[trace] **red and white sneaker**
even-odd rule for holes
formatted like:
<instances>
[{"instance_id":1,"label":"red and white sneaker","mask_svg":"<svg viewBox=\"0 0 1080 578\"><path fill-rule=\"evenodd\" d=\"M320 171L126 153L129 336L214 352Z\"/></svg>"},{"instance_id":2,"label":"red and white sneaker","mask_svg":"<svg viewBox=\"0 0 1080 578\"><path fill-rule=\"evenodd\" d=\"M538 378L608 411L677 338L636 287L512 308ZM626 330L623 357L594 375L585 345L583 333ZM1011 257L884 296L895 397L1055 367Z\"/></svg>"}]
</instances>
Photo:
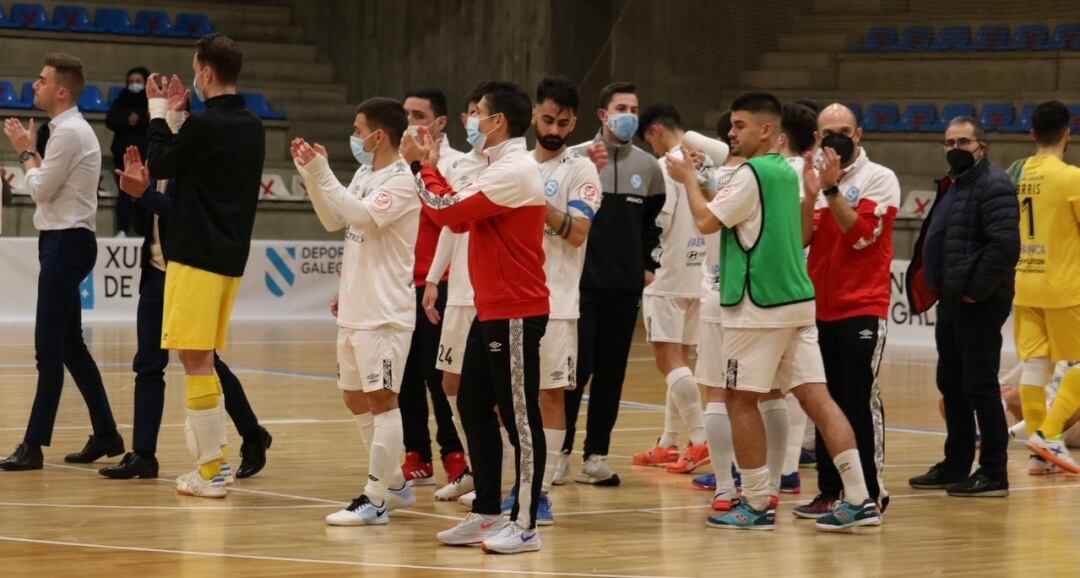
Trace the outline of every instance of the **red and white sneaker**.
<instances>
[{"instance_id":1,"label":"red and white sneaker","mask_svg":"<svg viewBox=\"0 0 1080 578\"><path fill-rule=\"evenodd\" d=\"M634 465L642 466L663 467L678 462L680 457L678 446L663 447L658 444L651 449L647 451L635 454L632 459Z\"/></svg>"},{"instance_id":2,"label":"red and white sneaker","mask_svg":"<svg viewBox=\"0 0 1080 578\"><path fill-rule=\"evenodd\" d=\"M688 444L686 451L677 462L668 464L666 467L667 473L684 474L689 474L694 472L698 468L711 464L709 449L707 443L697 444Z\"/></svg>"},{"instance_id":3,"label":"red and white sneaker","mask_svg":"<svg viewBox=\"0 0 1080 578\"><path fill-rule=\"evenodd\" d=\"M452 452L442 459L443 468L447 475L448 482L452 482L458 479L469 470L464 452Z\"/></svg>"},{"instance_id":4,"label":"red and white sneaker","mask_svg":"<svg viewBox=\"0 0 1080 578\"><path fill-rule=\"evenodd\" d=\"M402 467L402 473L406 481L411 482L413 486L424 486L435 485L433 469L431 462L425 462L421 460L419 452L407 452L405 461Z\"/></svg>"}]
</instances>

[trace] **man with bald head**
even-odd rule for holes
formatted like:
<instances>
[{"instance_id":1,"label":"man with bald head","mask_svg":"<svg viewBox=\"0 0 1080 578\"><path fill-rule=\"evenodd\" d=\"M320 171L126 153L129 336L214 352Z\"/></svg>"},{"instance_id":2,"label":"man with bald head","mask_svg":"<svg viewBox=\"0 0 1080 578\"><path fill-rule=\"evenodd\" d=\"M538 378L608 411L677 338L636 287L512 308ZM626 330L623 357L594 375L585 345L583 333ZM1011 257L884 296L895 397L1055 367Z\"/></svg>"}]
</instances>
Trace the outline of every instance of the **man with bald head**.
<instances>
[{"instance_id":1,"label":"man with bald head","mask_svg":"<svg viewBox=\"0 0 1080 578\"><path fill-rule=\"evenodd\" d=\"M842 169L831 179L822 174L817 187L806 186L803 202L803 243L809 247L808 270L816 292L816 321L829 392L851 424L856 437L868 494L885 509L887 497L883 482L884 452L884 416L877 377L886 337L887 314L890 303L890 269L893 256L892 230L900 199L900 186L892 170L871 161L860 145L862 132L852 111L842 104L831 104L818 115L819 143L829 156L838 155ZM817 519L830 513L842 490L841 476L831 461L818 460L819 495L809 504L795 509L796 516ZM816 440L819 456L827 451L820 433Z\"/></svg>"}]
</instances>

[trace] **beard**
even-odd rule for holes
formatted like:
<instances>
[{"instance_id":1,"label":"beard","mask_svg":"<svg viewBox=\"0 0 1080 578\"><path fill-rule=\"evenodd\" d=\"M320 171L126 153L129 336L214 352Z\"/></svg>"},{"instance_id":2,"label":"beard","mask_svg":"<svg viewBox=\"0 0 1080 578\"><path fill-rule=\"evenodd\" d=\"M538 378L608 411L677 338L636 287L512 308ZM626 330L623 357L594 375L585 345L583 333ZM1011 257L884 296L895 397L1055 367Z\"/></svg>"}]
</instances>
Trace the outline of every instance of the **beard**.
<instances>
[{"instance_id":1,"label":"beard","mask_svg":"<svg viewBox=\"0 0 1080 578\"><path fill-rule=\"evenodd\" d=\"M537 142L540 146L549 151L556 151L563 147L565 143L565 139L558 136L548 135L537 138Z\"/></svg>"}]
</instances>

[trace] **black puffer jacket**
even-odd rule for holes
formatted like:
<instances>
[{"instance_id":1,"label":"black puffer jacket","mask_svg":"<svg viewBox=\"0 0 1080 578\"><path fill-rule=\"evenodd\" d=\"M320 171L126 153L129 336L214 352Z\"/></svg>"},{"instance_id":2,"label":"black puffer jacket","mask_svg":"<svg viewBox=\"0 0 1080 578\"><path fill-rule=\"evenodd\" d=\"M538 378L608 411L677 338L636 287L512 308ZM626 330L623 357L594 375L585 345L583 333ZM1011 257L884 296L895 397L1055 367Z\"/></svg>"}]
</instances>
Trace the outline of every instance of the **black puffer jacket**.
<instances>
[{"instance_id":1,"label":"black puffer jacket","mask_svg":"<svg viewBox=\"0 0 1080 578\"><path fill-rule=\"evenodd\" d=\"M986 158L958 177L951 175L939 183L937 199L946 195L955 195L946 221L944 266L945 273L943 299L957 301L966 296L976 301L983 301L992 298L1012 299L1015 289L1015 268L1020 254L1019 221L1019 207L1015 187L1005 172ZM917 313L929 309L938 297L931 293L922 268L923 240L936 207L937 202L924 222L906 278L910 306Z\"/></svg>"}]
</instances>

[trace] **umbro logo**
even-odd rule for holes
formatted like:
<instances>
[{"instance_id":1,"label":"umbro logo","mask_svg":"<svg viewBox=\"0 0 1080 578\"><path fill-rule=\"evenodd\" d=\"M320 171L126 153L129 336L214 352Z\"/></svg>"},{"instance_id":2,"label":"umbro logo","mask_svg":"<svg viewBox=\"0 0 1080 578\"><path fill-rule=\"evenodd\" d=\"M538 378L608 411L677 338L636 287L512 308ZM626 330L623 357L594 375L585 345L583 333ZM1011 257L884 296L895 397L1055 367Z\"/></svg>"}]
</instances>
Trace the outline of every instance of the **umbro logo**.
<instances>
[{"instance_id":1,"label":"umbro logo","mask_svg":"<svg viewBox=\"0 0 1080 578\"><path fill-rule=\"evenodd\" d=\"M501 343L496 341L493 341L488 344L489 346L489 350L492 352L501 352L502 345Z\"/></svg>"},{"instance_id":2,"label":"umbro logo","mask_svg":"<svg viewBox=\"0 0 1080 578\"><path fill-rule=\"evenodd\" d=\"M874 332L865 328L864 330L860 331L858 335L861 340L872 340L874 336Z\"/></svg>"}]
</instances>

